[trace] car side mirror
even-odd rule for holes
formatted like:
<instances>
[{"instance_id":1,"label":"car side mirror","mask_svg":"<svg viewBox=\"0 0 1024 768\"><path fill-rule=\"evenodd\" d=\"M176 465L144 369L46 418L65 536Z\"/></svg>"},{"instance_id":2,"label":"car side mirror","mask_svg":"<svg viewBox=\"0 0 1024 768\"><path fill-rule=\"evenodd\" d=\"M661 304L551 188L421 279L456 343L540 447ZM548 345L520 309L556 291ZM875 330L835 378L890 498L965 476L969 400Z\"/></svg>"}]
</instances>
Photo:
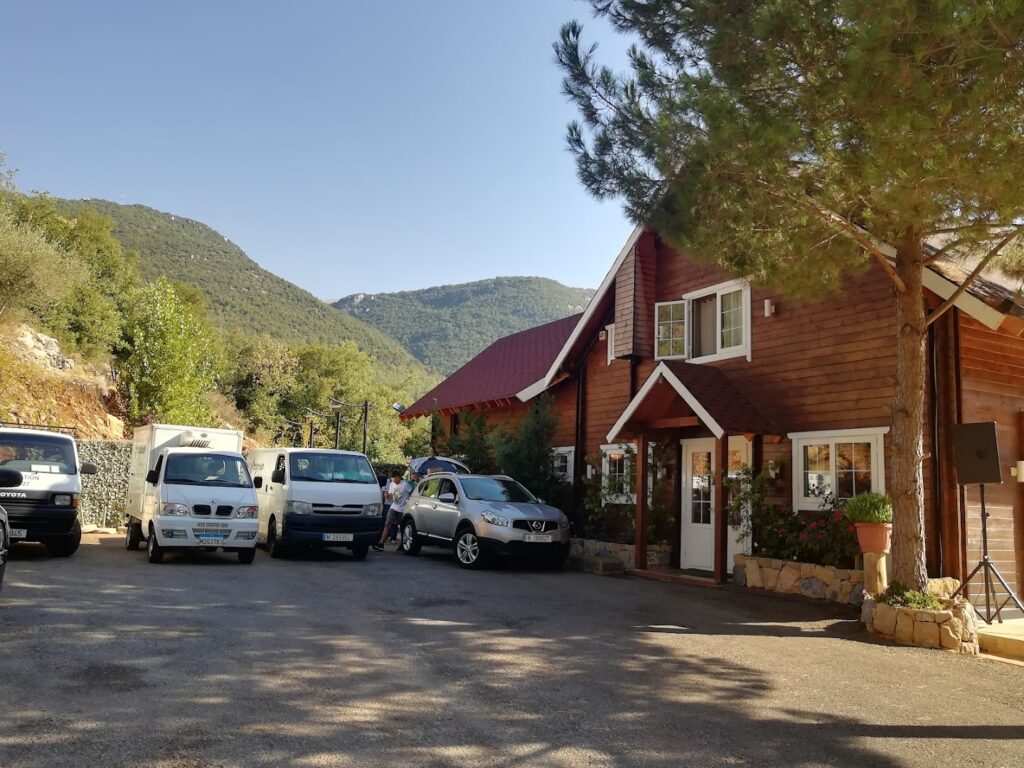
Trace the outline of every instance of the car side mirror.
<instances>
[{"instance_id":1,"label":"car side mirror","mask_svg":"<svg viewBox=\"0 0 1024 768\"><path fill-rule=\"evenodd\" d=\"M272 474L271 481L278 484L285 484L285 472L283 468L280 469L275 469Z\"/></svg>"},{"instance_id":2,"label":"car side mirror","mask_svg":"<svg viewBox=\"0 0 1024 768\"><path fill-rule=\"evenodd\" d=\"M253 484L254 488L259 489L263 486L263 481L261 476L256 476L253 480Z\"/></svg>"},{"instance_id":3,"label":"car side mirror","mask_svg":"<svg viewBox=\"0 0 1024 768\"><path fill-rule=\"evenodd\" d=\"M0 468L0 487L7 488L18 487L23 481L23 477L21 472L16 470Z\"/></svg>"},{"instance_id":4,"label":"car side mirror","mask_svg":"<svg viewBox=\"0 0 1024 768\"><path fill-rule=\"evenodd\" d=\"M83 462L80 467L80 473L83 475L93 475L97 474L99 470L98 466L94 463L90 462Z\"/></svg>"},{"instance_id":5,"label":"car side mirror","mask_svg":"<svg viewBox=\"0 0 1024 768\"><path fill-rule=\"evenodd\" d=\"M537 497L537 499L538 503L542 504L546 504L545 500L543 498Z\"/></svg>"},{"instance_id":6,"label":"car side mirror","mask_svg":"<svg viewBox=\"0 0 1024 768\"><path fill-rule=\"evenodd\" d=\"M145 478L146 482L152 485L156 485L158 480L158 475L157 470L153 469L148 471Z\"/></svg>"},{"instance_id":7,"label":"car side mirror","mask_svg":"<svg viewBox=\"0 0 1024 768\"><path fill-rule=\"evenodd\" d=\"M453 504L456 500L456 495L453 493L444 493L439 495L438 500L441 503Z\"/></svg>"}]
</instances>

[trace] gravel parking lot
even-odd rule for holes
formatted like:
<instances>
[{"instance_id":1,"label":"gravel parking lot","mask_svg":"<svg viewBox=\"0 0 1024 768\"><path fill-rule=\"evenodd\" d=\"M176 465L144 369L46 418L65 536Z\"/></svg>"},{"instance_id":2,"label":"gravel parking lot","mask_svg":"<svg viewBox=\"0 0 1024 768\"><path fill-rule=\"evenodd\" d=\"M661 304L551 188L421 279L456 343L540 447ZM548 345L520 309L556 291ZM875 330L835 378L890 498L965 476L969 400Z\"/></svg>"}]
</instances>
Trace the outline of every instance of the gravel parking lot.
<instances>
[{"instance_id":1,"label":"gravel parking lot","mask_svg":"<svg viewBox=\"0 0 1024 768\"><path fill-rule=\"evenodd\" d=\"M74 766L189 768L216 766L653 766L1019 766L1024 764L1024 669L991 661L876 644L844 609L723 589L713 590L509 566L477 573L459 570L450 554L427 550L419 559L377 552L361 563L331 552L277 562L260 552L253 566L221 553L169 558L162 566L147 565L144 552L126 553L119 537L87 536L77 556L61 561L26 546L15 552L0 599L0 766L7 768Z\"/></svg>"}]
</instances>

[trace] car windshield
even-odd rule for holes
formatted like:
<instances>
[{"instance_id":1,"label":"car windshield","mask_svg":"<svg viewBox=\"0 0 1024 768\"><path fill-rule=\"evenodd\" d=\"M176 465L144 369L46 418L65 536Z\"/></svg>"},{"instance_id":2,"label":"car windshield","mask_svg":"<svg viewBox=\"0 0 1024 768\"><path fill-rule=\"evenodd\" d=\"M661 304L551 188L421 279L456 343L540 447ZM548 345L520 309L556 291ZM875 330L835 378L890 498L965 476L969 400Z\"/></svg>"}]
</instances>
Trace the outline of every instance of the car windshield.
<instances>
[{"instance_id":1,"label":"car windshield","mask_svg":"<svg viewBox=\"0 0 1024 768\"><path fill-rule=\"evenodd\" d=\"M46 436L30 434L5 433L0 435L0 468L28 472L71 475L77 473L72 439L58 436Z\"/></svg>"},{"instance_id":2,"label":"car windshield","mask_svg":"<svg viewBox=\"0 0 1024 768\"><path fill-rule=\"evenodd\" d=\"M461 482L466 498L481 501L504 502L533 503L538 500L523 486L514 480L498 478L477 478L462 478Z\"/></svg>"},{"instance_id":3,"label":"car windshield","mask_svg":"<svg viewBox=\"0 0 1024 768\"><path fill-rule=\"evenodd\" d=\"M367 459L361 455L326 453L328 452L300 452L289 455L290 475L292 481L373 484L377 485L377 478Z\"/></svg>"},{"instance_id":4,"label":"car windshield","mask_svg":"<svg viewBox=\"0 0 1024 768\"><path fill-rule=\"evenodd\" d=\"M244 461L239 457L229 455L210 453L197 453L195 454L172 454L168 456L164 478L165 483L174 484L248 488L253 485Z\"/></svg>"}]
</instances>

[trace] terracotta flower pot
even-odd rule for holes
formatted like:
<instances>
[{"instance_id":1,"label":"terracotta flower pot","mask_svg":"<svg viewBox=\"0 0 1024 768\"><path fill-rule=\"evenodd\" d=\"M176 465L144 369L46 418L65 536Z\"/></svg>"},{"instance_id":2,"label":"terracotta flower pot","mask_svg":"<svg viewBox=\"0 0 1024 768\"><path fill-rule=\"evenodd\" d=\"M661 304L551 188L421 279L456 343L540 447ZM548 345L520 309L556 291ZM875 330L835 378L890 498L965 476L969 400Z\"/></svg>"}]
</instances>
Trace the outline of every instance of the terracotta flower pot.
<instances>
[{"instance_id":1,"label":"terracotta flower pot","mask_svg":"<svg viewBox=\"0 0 1024 768\"><path fill-rule=\"evenodd\" d=\"M889 553L891 544L891 533L892 525L888 523L866 523L858 522L854 524L858 542L863 553Z\"/></svg>"}]
</instances>

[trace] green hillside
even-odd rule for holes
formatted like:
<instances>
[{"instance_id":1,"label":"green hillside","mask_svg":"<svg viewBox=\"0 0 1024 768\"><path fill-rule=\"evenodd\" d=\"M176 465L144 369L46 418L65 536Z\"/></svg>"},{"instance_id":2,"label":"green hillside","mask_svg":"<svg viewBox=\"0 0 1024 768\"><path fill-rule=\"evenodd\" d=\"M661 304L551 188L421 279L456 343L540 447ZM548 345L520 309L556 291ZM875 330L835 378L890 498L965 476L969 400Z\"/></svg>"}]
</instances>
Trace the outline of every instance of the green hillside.
<instances>
[{"instance_id":1,"label":"green hillside","mask_svg":"<svg viewBox=\"0 0 1024 768\"><path fill-rule=\"evenodd\" d=\"M373 294L355 294L341 299L333 305L396 339L429 368L449 375L497 338L582 311L592 296L594 290L568 287L549 279L533 277L498 277L493 279L406 292Z\"/></svg>"},{"instance_id":2,"label":"green hillside","mask_svg":"<svg viewBox=\"0 0 1024 768\"><path fill-rule=\"evenodd\" d=\"M127 249L139 251L143 276L150 280L162 275L200 288L209 298L213 320L223 329L240 329L252 334L267 333L282 341L333 343L351 339L381 363L381 370L404 370L412 376L417 390L421 390L437 379L393 339L373 327L321 301L310 293L262 268L248 257L242 249L205 224L138 205L122 205L102 200L58 200L58 207L69 212L91 208L114 220L117 226L114 233Z\"/></svg>"}]
</instances>

